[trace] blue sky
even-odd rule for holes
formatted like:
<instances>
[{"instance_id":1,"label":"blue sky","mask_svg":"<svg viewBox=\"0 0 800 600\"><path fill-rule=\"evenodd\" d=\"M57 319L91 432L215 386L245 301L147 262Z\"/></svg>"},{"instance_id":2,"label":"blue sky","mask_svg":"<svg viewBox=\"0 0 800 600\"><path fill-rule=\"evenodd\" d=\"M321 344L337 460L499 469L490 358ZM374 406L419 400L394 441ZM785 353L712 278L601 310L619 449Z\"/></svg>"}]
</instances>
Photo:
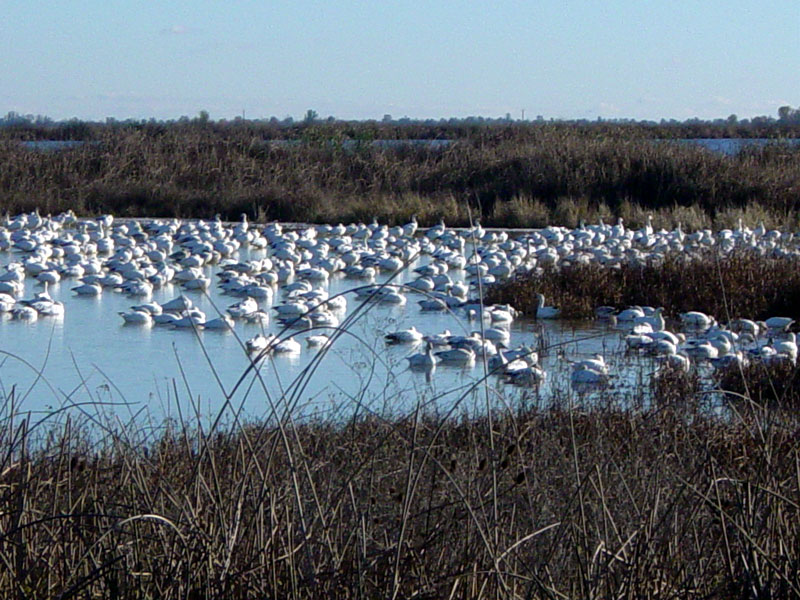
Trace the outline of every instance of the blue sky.
<instances>
[{"instance_id":1,"label":"blue sky","mask_svg":"<svg viewBox=\"0 0 800 600\"><path fill-rule=\"evenodd\" d=\"M65 1L0 1L0 112L44 114L57 118L175 118L208 110L212 118L301 116L308 109L346 119L393 117L514 116L557 118L674 118L776 115L778 105L800 106L800 4L799 0L751 1L511 1L477 2L431 1L246 2L101 0Z\"/></svg>"}]
</instances>

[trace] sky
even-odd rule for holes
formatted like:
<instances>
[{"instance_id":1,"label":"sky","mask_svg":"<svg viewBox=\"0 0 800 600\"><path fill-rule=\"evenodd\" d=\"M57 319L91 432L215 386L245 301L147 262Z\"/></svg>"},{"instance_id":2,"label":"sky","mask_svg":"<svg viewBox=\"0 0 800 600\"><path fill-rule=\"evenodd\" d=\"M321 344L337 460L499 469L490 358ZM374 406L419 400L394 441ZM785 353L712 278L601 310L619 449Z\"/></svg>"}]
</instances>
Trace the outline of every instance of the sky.
<instances>
[{"instance_id":1,"label":"sky","mask_svg":"<svg viewBox=\"0 0 800 600\"><path fill-rule=\"evenodd\" d=\"M154 118L170 119L207 110L212 119L302 117L308 109L343 119L380 119L386 113L396 118L496 117L559 118L705 119L776 114L780 105L800 106L800 0L676 0L512 1L481 2L402 0L275 1L0 0L0 113L43 114L56 119Z\"/></svg>"}]
</instances>

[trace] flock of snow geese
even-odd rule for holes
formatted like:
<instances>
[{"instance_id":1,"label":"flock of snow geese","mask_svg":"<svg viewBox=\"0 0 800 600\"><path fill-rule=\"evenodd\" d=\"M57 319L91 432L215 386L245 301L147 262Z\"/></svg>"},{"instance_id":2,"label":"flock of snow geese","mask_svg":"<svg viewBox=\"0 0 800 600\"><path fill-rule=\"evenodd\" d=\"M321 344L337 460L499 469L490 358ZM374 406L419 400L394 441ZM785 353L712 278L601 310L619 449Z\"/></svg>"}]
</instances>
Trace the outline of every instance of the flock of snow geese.
<instances>
[{"instance_id":1,"label":"flock of snow geese","mask_svg":"<svg viewBox=\"0 0 800 600\"><path fill-rule=\"evenodd\" d=\"M47 218L37 212L4 218L0 224L0 249L13 257L0 274L0 311L11 318L32 322L41 317L64 317L64 303L51 297L47 286L68 278L77 284L70 289L79 297L95 297L112 291L132 297L131 310L119 313L126 324L178 328L233 330L238 320L260 325L263 332L245 341L254 360L270 355L303 352L294 334L305 333L308 348L326 349L337 337L350 295L356 302L404 306L413 294L421 311L448 311L474 324L471 335L454 335L449 331L427 334L413 327L384 334L387 344L424 346L424 351L407 356L409 369L432 371L437 364L467 366L484 359L489 369L520 385L536 385L547 376L532 346L512 346L510 325L520 314L510 305L485 306L481 299L483 287L544 266L596 262L612 269L624 263L644 263L674 252L694 253L713 248L724 254L738 248L775 256L797 256L800 236L760 227L686 233L680 229L655 231L650 223L641 229L628 229L623 222L583 226L573 229L554 226L512 234L485 230L479 224L459 231L441 224L419 232L415 219L403 226L364 224L283 227L277 223L256 226L245 219L230 225L219 220L116 220L110 215L80 219L70 212ZM672 367L686 370L696 363L722 367L757 360L797 362L797 345L791 319L777 316L760 323L743 318L723 325L701 311L676 315L680 331L669 331L662 308L638 307L597 307L597 318L611 321L623 331L625 345L633 351L653 354ZM611 375L603 355L571 361L571 378L574 383L605 384ZM206 292L213 284L235 300L221 316L208 319L185 292ZM328 295L328 282L336 274L356 281L349 294ZM375 283L377 274L396 274L413 267L413 278L405 284ZM180 286L181 292L163 305L151 300L153 290L169 285ZM535 319L557 319L560 313L539 294ZM21 299L26 277L35 278L44 288L29 299ZM272 318L284 327L280 335L264 333ZM238 260L242 247L261 258ZM210 266L217 266L216 282L208 275Z\"/></svg>"}]
</instances>

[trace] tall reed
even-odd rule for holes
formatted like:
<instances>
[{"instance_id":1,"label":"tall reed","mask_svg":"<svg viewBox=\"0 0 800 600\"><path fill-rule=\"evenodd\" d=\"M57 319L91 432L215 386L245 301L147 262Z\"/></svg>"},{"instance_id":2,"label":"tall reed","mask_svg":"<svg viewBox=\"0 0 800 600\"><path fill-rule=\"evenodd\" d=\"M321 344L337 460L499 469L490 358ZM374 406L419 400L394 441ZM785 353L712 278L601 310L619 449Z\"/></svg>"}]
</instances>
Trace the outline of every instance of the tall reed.
<instances>
[{"instance_id":1,"label":"tall reed","mask_svg":"<svg viewBox=\"0 0 800 600\"><path fill-rule=\"evenodd\" d=\"M575 225L581 219L625 217L632 226L654 211L666 223L688 218L696 225L719 223L727 213L760 206L766 219L785 224L797 221L800 150L788 146L747 151L730 158L688 145L654 141L639 129L543 126L530 128L488 127L462 131L445 147L375 144L368 129L320 126L297 130L292 140L268 140L266 131L247 127L207 127L172 125L131 127L97 127L89 144L56 152L38 152L22 147L9 132L0 130L0 207L11 212L37 208L48 213L72 208L83 215L110 212L127 216L212 217L216 212L232 220L244 212L252 218L309 221L370 219L374 216L393 223L403 221L416 211L425 225L443 218L453 225L468 223L467 205L479 210L486 224L502 226Z\"/></svg>"}]
</instances>

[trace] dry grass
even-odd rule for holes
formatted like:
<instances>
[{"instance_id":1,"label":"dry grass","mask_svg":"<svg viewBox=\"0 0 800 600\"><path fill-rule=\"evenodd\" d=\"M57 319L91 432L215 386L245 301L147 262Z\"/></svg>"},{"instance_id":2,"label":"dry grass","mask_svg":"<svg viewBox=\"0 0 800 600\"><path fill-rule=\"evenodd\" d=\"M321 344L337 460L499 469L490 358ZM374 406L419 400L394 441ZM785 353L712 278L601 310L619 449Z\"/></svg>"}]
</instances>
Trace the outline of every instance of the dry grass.
<instances>
[{"instance_id":1,"label":"dry grass","mask_svg":"<svg viewBox=\"0 0 800 600\"><path fill-rule=\"evenodd\" d=\"M68 422L39 438L22 423L5 423L0 481L0 597L273 598L557 598L630 598L785 597L797 595L800 539L797 422L743 413L734 421L716 417L694 404L659 402L658 408L637 412L585 408L578 410L522 410L486 418L445 420L417 413L387 421L372 417L348 423L252 424L209 432L177 422L157 431L118 430L99 440L86 423Z\"/></svg>"},{"instance_id":2,"label":"dry grass","mask_svg":"<svg viewBox=\"0 0 800 600\"><path fill-rule=\"evenodd\" d=\"M800 406L800 374L797 367L788 361L777 361L771 362L755 361L743 368L733 367L726 369L719 378L719 388L728 392L728 399L735 404L740 402L743 397L766 407L778 407L796 411Z\"/></svg>"}]
</instances>

